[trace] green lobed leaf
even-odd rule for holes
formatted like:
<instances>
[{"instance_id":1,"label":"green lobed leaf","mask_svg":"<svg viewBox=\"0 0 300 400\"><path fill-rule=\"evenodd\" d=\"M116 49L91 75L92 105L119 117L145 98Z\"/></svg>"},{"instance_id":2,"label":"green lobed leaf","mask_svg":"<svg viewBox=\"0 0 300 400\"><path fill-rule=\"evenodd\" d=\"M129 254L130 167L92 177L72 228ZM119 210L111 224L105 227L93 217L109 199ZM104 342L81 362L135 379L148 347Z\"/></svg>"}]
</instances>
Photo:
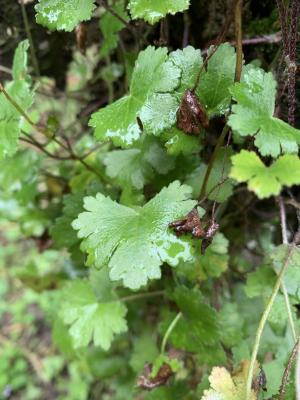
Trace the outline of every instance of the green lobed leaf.
<instances>
[{"instance_id":1,"label":"green lobed leaf","mask_svg":"<svg viewBox=\"0 0 300 400\"><path fill-rule=\"evenodd\" d=\"M273 270L270 266L259 266L255 271L248 274L246 283L245 290L246 295L250 298L261 296L263 294L269 296L274 285L276 281L276 276Z\"/></svg>"},{"instance_id":2,"label":"green lobed leaf","mask_svg":"<svg viewBox=\"0 0 300 400\"><path fill-rule=\"evenodd\" d=\"M6 194L17 199L22 205L28 205L34 198L37 193L37 175L40 164L40 159L38 155L29 150L18 151L18 152L9 158L0 161L0 189Z\"/></svg>"},{"instance_id":3,"label":"green lobed leaf","mask_svg":"<svg viewBox=\"0 0 300 400\"><path fill-rule=\"evenodd\" d=\"M30 79L27 73L27 59L28 41L20 42L15 52L14 60L12 70L13 68L13 76L14 80L6 84L5 88L8 93L21 108L25 111L30 107L33 101L33 92L31 92L29 83ZM17 151L18 139L23 121L23 118L13 105L7 100L2 92L0 94L0 160L7 156L12 156Z\"/></svg>"},{"instance_id":4,"label":"green lobed leaf","mask_svg":"<svg viewBox=\"0 0 300 400\"><path fill-rule=\"evenodd\" d=\"M191 290L184 286L180 286L175 289L173 297L183 315L183 319L181 321L181 325L186 325L188 328L189 338L200 346L206 345L212 345L218 342L220 333L218 324L216 311L205 302L202 293L198 290Z\"/></svg>"},{"instance_id":5,"label":"green lobed leaf","mask_svg":"<svg viewBox=\"0 0 300 400\"><path fill-rule=\"evenodd\" d=\"M62 216L58 217L50 231L50 233L56 245L60 247L65 247L69 248L73 246L79 242L76 233L72 228L71 224L74 219L83 209L83 193L79 192L78 193L65 195L63 201L64 204Z\"/></svg>"},{"instance_id":6,"label":"green lobed leaf","mask_svg":"<svg viewBox=\"0 0 300 400\"><path fill-rule=\"evenodd\" d=\"M99 25L103 35L103 41L100 50L100 56L105 57L109 54L111 50L115 49L117 47L118 39L118 34L124 27L124 23L123 23L111 13L107 10L104 15L100 17ZM122 17L125 21L129 20L128 16L124 8L124 3L120 2L115 5L111 6L112 10L118 15Z\"/></svg>"},{"instance_id":7,"label":"green lobed leaf","mask_svg":"<svg viewBox=\"0 0 300 400\"><path fill-rule=\"evenodd\" d=\"M169 130L163 133L163 139L166 140L165 145L168 154L175 156L179 155L181 153L184 155L189 155L197 151L200 151L201 147L200 143L199 138L195 137L196 136L187 135L183 132L174 126Z\"/></svg>"},{"instance_id":8,"label":"green lobed leaf","mask_svg":"<svg viewBox=\"0 0 300 400\"><path fill-rule=\"evenodd\" d=\"M287 153L294 153L298 151L298 145L300 142L300 131L292 127L280 119L273 117L275 105L276 87L276 83L272 73L266 73L261 68L246 68L242 81L232 86L230 90L237 103L233 105L232 109L233 113L229 117L228 124L237 132L242 136L250 135L255 137L255 144L262 155L276 157L282 152Z\"/></svg>"},{"instance_id":9,"label":"green lobed leaf","mask_svg":"<svg viewBox=\"0 0 300 400\"><path fill-rule=\"evenodd\" d=\"M266 198L272 195L278 195L282 189L283 186L291 186L300 183L300 160L297 155L292 155L286 154L280 157L272 164L269 167L265 166L256 153L243 150L240 153L231 157L233 166L230 173L230 177L234 178L238 182L248 182L248 189L254 191L259 198Z\"/></svg>"},{"instance_id":10,"label":"green lobed leaf","mask_svg":"<svg viewBox=\"0 0 300 400\"><path fill-rule=\"evenodd\" d=\"M70 326L69 332L75 348L84 347L88 345L91 341L97 346L101 347L105 350L109 349L115 335L128 331L125 316L127 311L125 305L110 295L107 288L105 295L97 297L92 288L91 284L86 280L76 280L68 284L63 291L62 296L63 301L61 311L61 316L64 322Z\"/></svg>"},{"instance_id":11,"label":"green lobed leaf","mask_svg":"<svg viewBox=\"0 0 300 400\"><path fill-rule=\"evenodd\" d=\"M222 233L217 233L209 247L206 249L205 254L201 254L200 250L201 244L196 241L193 244L193 259L189 262L181 263L177 271L179 275L182 275L192 282L197 281L202 281L208 279L208 277L219 277L227 270L229 258L228 251L228 241Z\"/></svg>"},{"instance_id":12,"label":"green lobed leaf","mask_svg":"<svg viewBox=\"0 0 300 400\"><path fill-rule=\"evenodd\" d=\"M94 0L39 0L35 7L36 13L36 22L50 29L59 30L72 31L76 26L79 23L90 19L96 6Z\"/></svg>"},{"instance_id":13,"label":"green lobed leaf","mask_svg":"<svg viewBox=\"0 0 300 400\"><path fill-rule=\"evenodd\" d=\"M221 44L209 60L207 66L207 71L203 70L200 76L199 84L196 90L196 92L202 105L206 108L209 116L216 115L222 115L228 111L231 100L231 95L229 90L234 81L236 58L234 47L227 43Z\"/></svg>"},{"instance_id":14,"label":"green lobed leaf","mask_svg":"<svg viewBox=\"0 0 300 400\"><path fill-rule=\"evenodd\" d=\"M150 46L140 53L136 62L131 81L130 90L130 94L123 97L112 104L101 109L92 115L89 125L95 128L95 135L98 140L106 140L112 138L115 144L127 147L131 145L140 138L141 131L136 119L140 113L144 113L147 111L142 109L147 103L146 110L151 104L148 99L157 92L161 94L170 92L178 85L181 71L172 62L168 61L167 48L160 48L156 49ZM174 124L174 115L169 116ZM168 118L165 122L170 125Z\"/></svg>"},{"instance_id":15,"label":"green lobed leaf","mask_svg":"<svg viewBox=\"0 0 300 400\"><path fill-rule=\"evenodd\" d=\"M182 73L181 74L180 85L177 89L176 87L176 91L181 97L186 89L191 89L195 86L197 76L203 64L203 60L201 55L201 51L191 46L188 46L183 49L174 51L170 53L169 60L173 62L175 65L181 69Z\"/></svg>"},{"instance_id":16,"label":"green lobed leaf","mask_svg":"<svg viewBox=\"0 0 300 400\"><path fill-rule=\"evenodd\" d=\"M115 150L108 153L107 154L104 159L104 163L106 166L106 174L110 177L117 180L115 181L125 188L129 185L137 189L142 189L144 185L152 180L154 176L154 171L161 174L165 174L174 168L174 159L169 156L160 145L159 143L147 137L141 143L140 148L136 148L121 150Z\"/></svg>"},{"instance_id":17,"label":"green lobed leaf","mask_svg":"<svg viewBox=\"0 0 300 400\"><path fill-rule=\"evenodd\" d=\"M141 18L153 25L168 14L174 15L178 12L182 12L188 8L191 0L130 0L128 5L131 15L133 19Z\"/></svg>"},{"instance_id":18,"label":"green lobed leaf","mask_svg":"<svg viewBox=\"0 0 300 400\"><path fill-rule=\"evenodd\" d=\"M73 224L73 228L79 231L78 236L85 239L83 245L98 268L107 264L110 270L110 279L115 280L122 280L124 285L132 289L137 289L147 283L148 279L159 279L161 275L160 267L164 261L172 266L176 266L180 259L186 260L190 259L190 245L188 241L175 236L168 227L169 223L183 216L194 207L195 202L189 199L191 192L190 188L175 181L165 188L144 206L135 210L117 203L99 193L94 197L85 197L84 207L87 211L80 214Z\"/></svg>"},{"instance_id":19,"label":"green lobed leaf","mask_svg":"<svg viewBox=\"0 0 300 400\"><path fill-rule=\"evenodd\" d=\"M143 368L146 363L152 363L159 354L157 346L154 337L150 333L146 331L139 337L135 340L133 349L130 360L130 365L135 372L142 372Z\"/></svg>"}]
</instances>

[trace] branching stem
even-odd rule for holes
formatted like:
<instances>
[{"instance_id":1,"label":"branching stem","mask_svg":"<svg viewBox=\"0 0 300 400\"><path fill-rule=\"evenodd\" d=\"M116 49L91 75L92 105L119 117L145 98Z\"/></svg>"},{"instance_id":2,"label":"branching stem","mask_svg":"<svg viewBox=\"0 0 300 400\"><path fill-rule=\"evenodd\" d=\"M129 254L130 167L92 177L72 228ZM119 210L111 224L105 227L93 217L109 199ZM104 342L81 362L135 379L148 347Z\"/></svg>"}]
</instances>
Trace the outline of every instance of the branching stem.
<instances>
[{"instance_id":1,"label":"branching stem","mask_svg":"<svg viewBox=\"0 0 300 400\"><path fill-rule=\"evenodd\" d=\"M229 130L229 126L226 124L223 129L220 136L219 137L208 165L202 185L199 196L199 201L200 203L206 194L206 190L209 178L215 161L219 150L222 145Z\"/></svg>"}]
</instances>

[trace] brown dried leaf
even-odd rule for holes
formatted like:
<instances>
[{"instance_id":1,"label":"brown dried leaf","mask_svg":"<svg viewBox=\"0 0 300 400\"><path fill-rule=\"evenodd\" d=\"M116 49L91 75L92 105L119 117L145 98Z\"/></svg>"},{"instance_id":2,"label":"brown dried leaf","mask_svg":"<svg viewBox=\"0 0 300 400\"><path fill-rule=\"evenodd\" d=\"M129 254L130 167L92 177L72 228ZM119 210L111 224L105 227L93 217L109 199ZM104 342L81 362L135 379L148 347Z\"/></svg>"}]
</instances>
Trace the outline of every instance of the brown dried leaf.
<instances>
[{"instance_id":1,"label":"brown dried leaf","mask_svg":"<svg viewBox=\"0 0 300 400\"><path fill-rule=\"evenodd\" d=\"M183 219L175 221L169 224L169 227L174 229L175 232L177 236L179 236L186 233L192 233L193 236L197 238L201 238L205 237L205 232L203 228L202 227L200 218L198 212L194 207Z\"/></svg>"},{"instance_id":2,"label":"brown dried leaf","mask_svg":"<svg viewBox=\"0 0 300 400\"><path fill-rule=\"evenodd\" d=\"M151 364L146 364L144 368L143 374L138 377L138 381L137 383L138 387L139 387L146 390L152 390L157 387L160 386L165 385L171 376L174 374L169 364L165 363L160 367L160 368L156 376L151 378L151 374L152 368Z\"/></svg>"},{"instance_id":3,"label":"brown dried leaf","mask_svg":"<svg viewBox=\"0 0 300 400\"><path fill-rule=\"evenodd\" d=\"M197 97L194 92L190 90L186 90L180 104L179 108L177 112L177 128L181 130L190 135L199 135L201 126L207 129L209 125L209 120L205 108L200 103Z\"/></svg>"}]
</instances>

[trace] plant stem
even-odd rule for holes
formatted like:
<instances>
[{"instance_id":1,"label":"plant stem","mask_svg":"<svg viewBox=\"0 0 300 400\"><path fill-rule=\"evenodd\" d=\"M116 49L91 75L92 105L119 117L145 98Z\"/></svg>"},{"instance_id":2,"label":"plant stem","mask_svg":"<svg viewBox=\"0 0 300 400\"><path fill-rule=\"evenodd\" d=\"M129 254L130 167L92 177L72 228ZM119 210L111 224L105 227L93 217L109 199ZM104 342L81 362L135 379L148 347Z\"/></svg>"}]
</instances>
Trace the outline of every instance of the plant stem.
<instances>
[{"instance_id":1,"label":"plant stem","mask_svg":"<svg viewBox=\"0 0 300 400\"><path fill-rule=\"evenodd\" d=\"M255 341L252 352L248 373L246 388L246 400L251 400L251 396L253 376L254 372L255 364L257 357L259 347L263 331L272 307L279 290L285 272L288 267L291 255L294 248L294 244L289 247L286 259L279 273L274 287L271 295L261 318L256 334Z\"/></svg>"},{"instance_id":2,"label":"plant stem","mask_svg":"<svg viewBox=\"0 0 300 400\"><path fill-rule=\"evenodd\" d=\"M297 359L296 364L295 377L296 395L296 399L299 400L300 400L300 341L298 345Z\"/></svg>"},{"instance_id":3,"label":"plant stem","mask_svg":"<svg viewBox=\"0 0 300 400\"><path fill-rule=\"evenodd\" d=\"M146 293L140 293L132 295L126 296L119 299L124 302L136 300L149 298L154 297L161 296L165 295L165 290L157 290L159 291L155 291Z\"/></svg>"},{"instance_id":4,"label":"plant stem","mask_svg":"<svg viewBox=\"0 0 300 400\"><path fill-rule=\"evenodd\" d=\"M175 317L171 323L170 324L163 338L161 348L161 353L163 354L165 351L166 346L168 339L170 335L174 329L179 320L182 316L182 312L179 312Z\"/></svg>"},{"instance_id":5,"label":"plant stem","mask_svg":"<svg viewBox=\"0 0 300 400\"><path fill-rule=\"evenodd\" d=\"M211 171L213 166L219 150L222 145L227 134L229 130L230 129L228 125L226 124L223 129L220 136L219 137L208 165L205 175L202 185L199 197L199 202L202 200L206 193L206 190Z\"/></svg>"},{"instance_id":6,"label":"plant stem","mask_svg":"<svg viewBox=\"0 0 300 400\"><path fill-rule=\"evenodd\" d=\"M279 392L279 400L284 400L285 396L286 386L288 382L289 374L292 367L294 361L296 357L299 350L299 338L298 338L293 348L291 353L286 367L283 375L281 384Z\"/></svg>"},{"instance_id":7,"label":"plant stem","mask_svg":"<svg viewBox=\"0 0 300 400\"><path fill-rule=\"evenodd\" d=\"M243 60L242 37L242 6L243 2L242 0L238 0L236 1L235 10L235 25L236 47L236 59L235 78L235 82L239 82L241 77L242 68Z\"/></svg>"},{"instance_id":8,"label":"plant stem","mask_svg":"<svg viewBox=\"0 0 300 400\"><path fill-rule=\"evenodd\" d=\"M27 122L41 134L49 139L48 135L45 130L38 126L33 121L17 102L13 99L5 89L0 81L0 90L6 98L24 118ZM84 166L88 170L96 175L99 179L105 183L106 179L96 170L87 163L79 156L73 151L73 149L66 145L54 136L50 138L66 151L70 155L70 159L76 160Z\"/></svg>"},{"instance_id":9,"label":"plant stem","mask_svg":"<svg viewBox=\"0 0 300 400\"><path fill-rule=\"evenodd\" d=\"M297 339L297 338L295 326L292 313L291 305L289 300L289 296L284 281L282 281L281 284L281 289L283 293L286 307L287 310L288 318L292 333L295 343ZM287 231L286 218L286 211L285 206L283 200L281 196L280 195L278 199L280 211L280 217L282 234L282 238L283 244L287 245L288 243Z\"/></svg>"},{"instance_id":10,"label":"plant stem","mask_svg":"<svg viewBox=\"0 0 300 400\"><path fill-rule=\"evenodd\" d=\"M36 55L33 39L31 33L30 27L27 15L26 8L24 4L24 0L20 0L22 15L24 23L26 33L29 41L32 60L33 65L35 73L37 77L40 77L40 70L38 62Z\"/></svg>"}]
</instances>

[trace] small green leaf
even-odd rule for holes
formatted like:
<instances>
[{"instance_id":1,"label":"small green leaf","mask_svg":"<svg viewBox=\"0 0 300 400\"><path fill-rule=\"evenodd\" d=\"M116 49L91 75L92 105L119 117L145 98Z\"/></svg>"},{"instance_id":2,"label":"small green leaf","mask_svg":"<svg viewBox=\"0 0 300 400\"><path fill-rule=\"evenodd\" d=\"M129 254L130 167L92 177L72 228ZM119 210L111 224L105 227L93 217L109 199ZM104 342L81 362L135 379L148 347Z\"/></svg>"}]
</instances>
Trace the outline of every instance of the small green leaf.
<instances>
[{"instance_id":1,"label":"small green leaf","mask_svg":"<svg viewBox=\"0 0 300 400\"><path fill-rule=\"evenodd\" d=\"M146 331L142 336L138 337L135 341L133 351L130 360L130 365L135 372L142 372L143 368L146 363L152 363L159 354L157 346L154 338Z\"/></svg>"},{"instance_id":2,"label":"small green leaf","mask_svg":"<svg viewBox=\"0 0 300 400\"><path fill-rule=\"evenodd\" d=\"M265 166L256 153L243 150L238 154L231 157L233 165L230 174L230 176L239 182L248 182L248 189L254 191L259 198L265 198L279 194L283 186L290 186L300 183L300 159L295 155L289 155L287 154L280 157L269 167Z\"/></svg>"},{"instance_id":3,"label":"small green leaf","mask_svg":"<svg viewBox=\"0 0 300 400\"><path fill-rule=\"evenodd\" d=\"M109 54L111 50L115 49L117 47L118 39L118 34L124 27L124 23L119 20L115 15L108 11L106 11L104 15L100 17L99 25L103 35L103 41L100 50L100 56L105 57ZM124 19L122 20L128 21L129 19L127 14L124 9L124 3L122 2L111 7L112 10L118 15Z\"/></svg>"},{"instance_id":4,"label":"small green leaf","mask_svg":"<svg viewBox=\"0 0 300 400\"><path fill-rule=\"evenodd\" d=\"M161 174L165 174L174 168L174 160L169 156L166 153L159 143L147 137L142 142L140 148L135 148L123 150L115 150L110 152L105 156L104 163L106 166L106 174L110 177L117 180L115 181L125 188L129 185L137 189L142 189L144 185L152 180L155 171Z\"/></svg>"},{"instance_id":5,"label":"small green leaf","mask_svg":"<svg viewBox=\"0 0 300 400\"><path fill-rule=\"evenodd\" d=\"M176 288L173 297L179 308L183 314L183 319L178 322L179 330L181 325L186 325L189 333L189 339L196 343L201 347L206 344L211 345L218 342L220 334L217 319L217 314L215 310L205 303L203 296L199 290L191 290L181 285L180 287Z\"/></svg>"},{"instance_id":6,"label":"small green leaf","mask_svg":"<svg viewBox=\"0 0 300 400\"><path fill-rule=\"evenodd\" d=\"M79 193L66 195L63 200L64 204L63 210L63 214L55 220L55 224L53 226L50 231L52 237L56 245L60 247L65 247L69 248L77 243L78 245L78 239L76 233L72 228L71 224L74 219L83 209L83 193Z\"/></svg>"},{"instance_id":7,"label":"small green leaf","mask_svg":"<svg viewBox=\"0 0 300 400\"><path fill-rule=\"evenodd\" d=\"M130 0L128 7L133 19L141 18L153 25L168 14L174 15L178 12L182 12L188 8L191 0Z\"/></svg>"},{"instance_id":8,"label":"small green leaf","mask_svg":"<svg viewBox=\"0 0 300 400\"><path fill-rule=\"evenodd\" d=\"M88 281L84 280L78 280L69 283L65 288L62 295L63 301L61 315L65 323L70 326L69 332L73 340L73 344L75 348L86 347L92 340L96 346L100 346L105 350L109 349L115 335L122 333L127 331L127 326L125 318L126 312L126 308L124 304L116 300L98 301Z\"/></svg>"},{"instance_id":9,"label":"small green leaf","mask_svg":"<svg viewBox=\"0 0 300 400\"><path fill-rule=\"evenodd\" d=\"M230 171L231 166L231 162L230 157L234 151L229 147L225 147L220 149L214 163L214 165L209 177L207 184L206 191L210 200L214 200L221 203L227 200L232 194L233 182L231 179L228 179L228 175ZM186 183L192 187L194 196L199 195L207 169L207 164L201 163L188 177L187 175Z\"/></svg>"},{"instance_id":10,"label":"small green leaf","mask_svg":"<svg viewBox=\"0 0 300 400\"><path fill-rule=\"evenodd\" d=\"M191 189L175 181L165 188L142 208L136 210L120 205L99 193L94 197L86 197L84 206L87 211L80 214L73 224L73 228L79 230L79 237L85 239L83 245L98 268L108 263L110 270L110 279L115 280L122 280L125 286L135 290L147 283L148 279L159 279L161 275L160 266L164 262L176 267L180 259L186 260L190 259L190 245L188 241L175 236L168 227L169 223L183 216L194 207L195 201L189 200Z\"/></svg>"},{"instance_id":11,"label":"small green leaf","mask_svg":"<svg viewBox=\"0 0 300 400\"><path fill-rule=\"evenodd\" d=\"M5 88L8 93L19 106L25 111L32 105L33 99L33 92L31 92L29 84L30 80L29 76L27 74L27 57L28 41L20 42L15 52L13 67L13 76L14 80L5 85ZM7 100L2 92L0 94L0 159L1 159L7 156L11 156L17 151L19 134L24 119L12 104Z\"/></svg>"},{"instance_id":12,"label":"small green leaf","mask_svg":"<svg viewBox=\"0 0 300 400\"><path fill-rule=\"evenodd\" d=\"M180 68L182 72L180 82L180 87L176 88L176 92L181 96L184 94L185 90L193 88L196 82L197 76L203 64L203 61L200 50L196 49L191 46L187 46L182 50L178 50L171 52L169 58L176 66Z\"/></svg>"},{"instance_id":13,"label":"small green leaf","mask_svg":"<svg viewBox=\"0 0 300 400\"><path fill-rule=\"evenodd\" d=\"M25 40L21 42L20 42L15 52L13 61L12 76L15 81L18 80L26 80L30 82L30 78L27 74L28 57L29 41L28 39Z\"/></svg>"},{"instance_id":14,"label":"small green leaf","mask_svg":"<svg viewBox=\"0 0 300 400\"><path fill-rule=\"evenodd\" d=\"M201 148L201 144L199 138L194 136L188 135L183 132L174 126L170 130L163 133L163 139L166 140L165 146L166 146L168 154L175 156L179 155L181 153L184 155L189 155L195 152L199 152Z\"/></svg>"},{"instance_id":15,"label":"small green leaf","mask_svg":"<svg viewBox=\"0 0 300 400\"><path fill-rule=\"evenodd\" d=\"M76 26L79 23L90 19L96 6L94 0L39 0L39 3L35 7L36 13L36 22L50 29L59 30L72 31Z\"/></svg>"},{"instance_id":16,"label":"small green leaf","mask_svg":"<svg viewBox=\"0 0 300 400\"><path fill-rule=\"evenodd\" d=\"M255 137L255 144L263 156L270 155L276 158L281 152L288 153L297 153L300 140L300 131L292 127L280 119L273 117L275 104L276 84L272 73L266 73L261 68L247 68L243 76L242 82L236 84L231 88L231 92L237 103L233 105L232 109L233 113L229 117L228 124L237 132L242 136L250 135Z\"/></svg>"},{"instance_id":17,"label":"small green leaf","mask_svg":"<svg viewBox=\"0 0 300 400\"><path fill-rule=\"evenodd\" d=\"M220 45L216 51L209 60L207 66L207 70L202 71L196 92L202 105L206 107L209 116L214 115L221 115L228 111L231 99L231 95L229 89L234 81L236 58L234 47L227 43L225 43Z\"/></svg>"},{"instance_id":18,"label":"small green leaf","mask_svg":"<svg viewBox=\"0 0 300 400\"><path fill-rule=\"evenodd\" d=\"M273 270L270 266L259 266L256 271L252 272L247 275L247 282L245 287L245 291L246 295L250 298L261 296L264 294L268 297L276 281L276 276Z\"/></svg>"}]
</instances>

